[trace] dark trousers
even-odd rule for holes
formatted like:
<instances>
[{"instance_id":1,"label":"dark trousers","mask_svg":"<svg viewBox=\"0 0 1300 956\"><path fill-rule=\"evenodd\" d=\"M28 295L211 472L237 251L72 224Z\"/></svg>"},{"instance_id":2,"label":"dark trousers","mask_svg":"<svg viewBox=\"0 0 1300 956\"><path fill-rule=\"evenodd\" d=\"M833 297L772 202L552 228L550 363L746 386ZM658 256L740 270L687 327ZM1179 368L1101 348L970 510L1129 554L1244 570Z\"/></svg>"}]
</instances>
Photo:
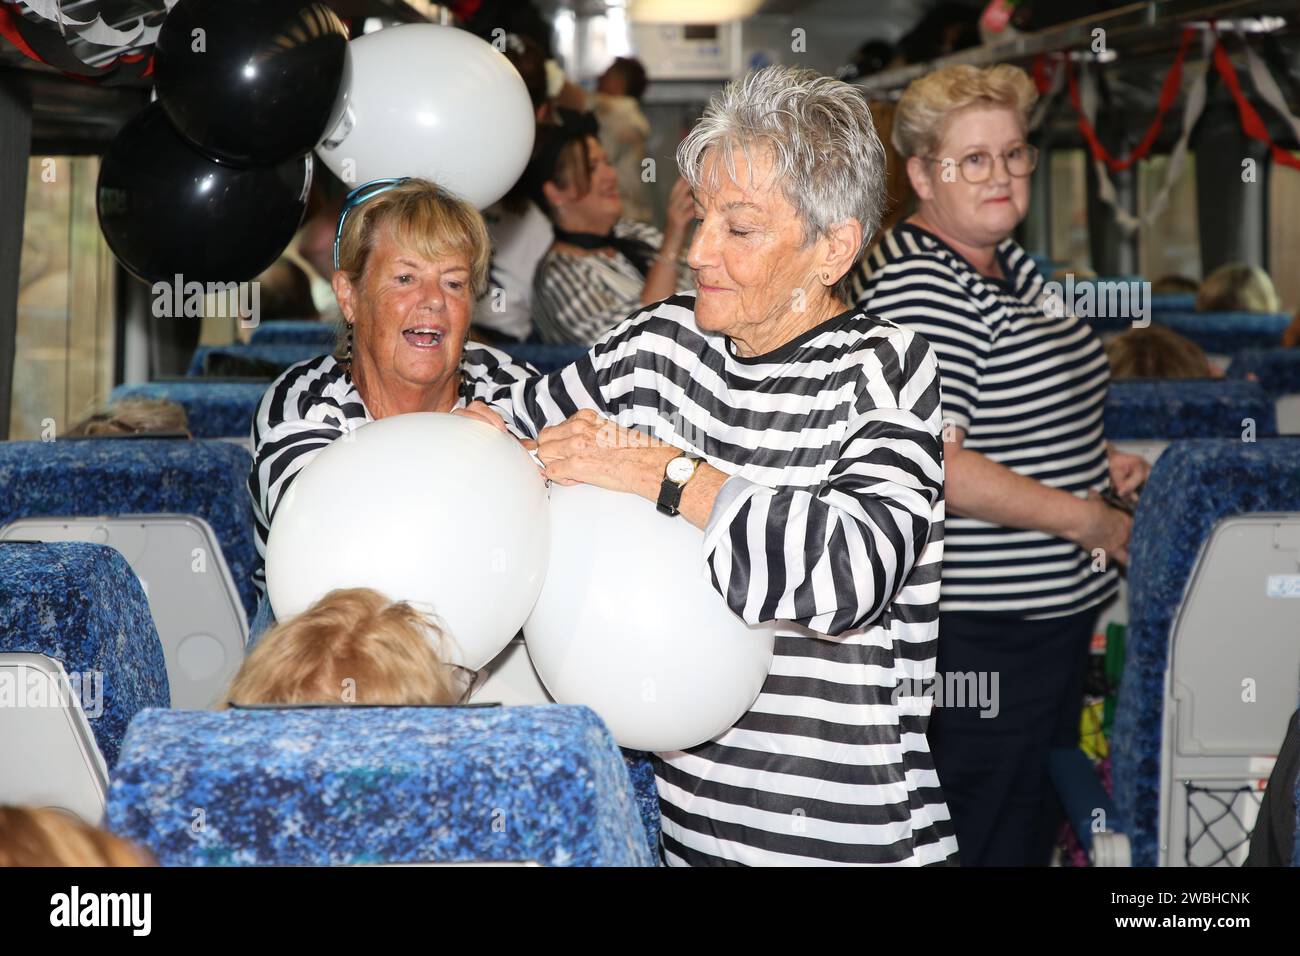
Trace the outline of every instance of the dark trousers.
<instances>
[{"instance_id":1,"label":"dark trousers","mask_svg":"<svg viewBox=\"0 0 1300 956\"><path fill-rule=\"evenodd\" d=\"M1074 615L1039 621L981 613L946 613L940 614L937 667L944 686L952 686L954 675L980 674L990 689L996 674L996 716L980 716L994 709L955 699L937 699L928 735L939 780L951 813L962 866L1030 866L1047 864L1060 810L1047 777L1047 754L1051 746L1078 746L1083 687L1091 637L1097 613L1094 609Z\"/></svg>"}]
</instances>

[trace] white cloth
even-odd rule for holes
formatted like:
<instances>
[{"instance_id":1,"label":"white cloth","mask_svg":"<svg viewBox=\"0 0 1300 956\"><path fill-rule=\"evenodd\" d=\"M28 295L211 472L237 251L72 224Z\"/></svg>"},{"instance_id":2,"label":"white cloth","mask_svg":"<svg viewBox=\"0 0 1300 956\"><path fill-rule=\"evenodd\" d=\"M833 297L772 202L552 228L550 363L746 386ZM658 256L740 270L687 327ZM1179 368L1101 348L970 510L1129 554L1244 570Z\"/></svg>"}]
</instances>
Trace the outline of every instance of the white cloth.
<instances>
[{"instance_id":1,"label":"white cloth","mask_svg":"<svg viewBox=\"0 0 1300 956\"><path fill-rule=\"evenodd\" d=\"M492 252L487 293L477 302L473 319L474 324L518 340L528 339L533 327L533 281L539 263L553 241L553 229L551 223L532 201L527 201L523 213L512 212L498 203L483 213L492 243Z\"/></svg>"}]
</instances>

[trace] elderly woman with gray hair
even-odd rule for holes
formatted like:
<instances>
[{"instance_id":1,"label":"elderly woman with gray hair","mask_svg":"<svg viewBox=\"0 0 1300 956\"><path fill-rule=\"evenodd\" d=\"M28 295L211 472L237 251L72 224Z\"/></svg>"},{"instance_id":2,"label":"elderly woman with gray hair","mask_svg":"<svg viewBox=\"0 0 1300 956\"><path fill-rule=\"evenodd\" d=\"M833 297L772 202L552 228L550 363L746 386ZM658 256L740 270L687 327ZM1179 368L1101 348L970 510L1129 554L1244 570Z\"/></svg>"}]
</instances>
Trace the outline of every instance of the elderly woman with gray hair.
<instances>
[{"instance_id":1,"label":"elderly woman with gray hair","mask_svg":"<svg viewBox=\"0 0 1300 956\"><path fill-rule=\"evenodd\" d=\"M730 730L688 751L656 754L666 860L671 864L923 864L955 861L956 845L925 737L929 706L923 686L934 670L943 501L938 373L934 356L924 339L845 304L846 277L880 219L884 155L865 100L852 86L803 70L772 66L734 82L718 95L677 151L681 173L693 190L698 224L687 256L699 290L649 304L609 330L582 359L562 371L500 389L489 403L533 437L548 478L564 484L586 483L644 498L644 506L700 528L702 570L731 609L747 623L779 621L775 658L758 699Z\"/></svg>"}]
</instances>

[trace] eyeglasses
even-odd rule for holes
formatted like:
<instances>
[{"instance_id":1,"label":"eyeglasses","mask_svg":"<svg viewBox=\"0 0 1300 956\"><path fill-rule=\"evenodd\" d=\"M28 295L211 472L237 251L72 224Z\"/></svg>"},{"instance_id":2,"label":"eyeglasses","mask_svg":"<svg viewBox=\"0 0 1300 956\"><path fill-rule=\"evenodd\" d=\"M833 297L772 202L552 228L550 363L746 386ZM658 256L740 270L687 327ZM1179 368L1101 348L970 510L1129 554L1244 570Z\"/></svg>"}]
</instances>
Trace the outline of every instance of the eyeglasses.
<instances>
[{"instance_id":1,"label":"eyeglasses","mask_svg":"<svg viewBox=\"0 0 1300 956\"><path fill-rule=\"evenodd\" d=\"M333 247L333 266L336 272L340 267L339 255L341 239L345 221L350 211L368 200L405 182L409 181L409 177L374 180L363 184L350 191L346 196L339 217Z\"/></svg>"},{"instance_id":2,"label":"eyeglasses","mask_svg":"<svg viewBox=\"0 0 1300 956\"><path fill-rule=\"evenodd\" d=\"M950 158L923 157L929 161L938 163L946 169L955 166L968 184L979 184L987 181L992 176L996 159L1002 159L1009 175L1018 178L1023 178L1032 174L1037 165L1038 149L1028 143L1010 148L1006 153L992 154L986 151L977 151L966 154L959 162Z\"/></svg>"}]
</instances>

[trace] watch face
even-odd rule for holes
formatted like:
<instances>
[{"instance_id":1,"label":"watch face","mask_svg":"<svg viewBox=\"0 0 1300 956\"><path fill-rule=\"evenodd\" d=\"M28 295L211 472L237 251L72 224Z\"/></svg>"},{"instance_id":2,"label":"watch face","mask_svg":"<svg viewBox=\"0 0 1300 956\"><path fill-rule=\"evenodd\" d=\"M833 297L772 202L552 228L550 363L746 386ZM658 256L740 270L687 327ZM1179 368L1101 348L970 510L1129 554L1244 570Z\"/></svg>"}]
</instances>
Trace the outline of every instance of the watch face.
<instances>
[{"instance_id":1,"label":"watch face","mask_svg":"<svg viewBox=\"0 0 1300 956\"><path fill-rule=\"evenodd\" d=\"M684 456L680 456L671 460L666 467L666 477L670 480L677 483L683 483L690 479L694 472L696 463L692 460Z\"/></svg>"}]
</instances>

